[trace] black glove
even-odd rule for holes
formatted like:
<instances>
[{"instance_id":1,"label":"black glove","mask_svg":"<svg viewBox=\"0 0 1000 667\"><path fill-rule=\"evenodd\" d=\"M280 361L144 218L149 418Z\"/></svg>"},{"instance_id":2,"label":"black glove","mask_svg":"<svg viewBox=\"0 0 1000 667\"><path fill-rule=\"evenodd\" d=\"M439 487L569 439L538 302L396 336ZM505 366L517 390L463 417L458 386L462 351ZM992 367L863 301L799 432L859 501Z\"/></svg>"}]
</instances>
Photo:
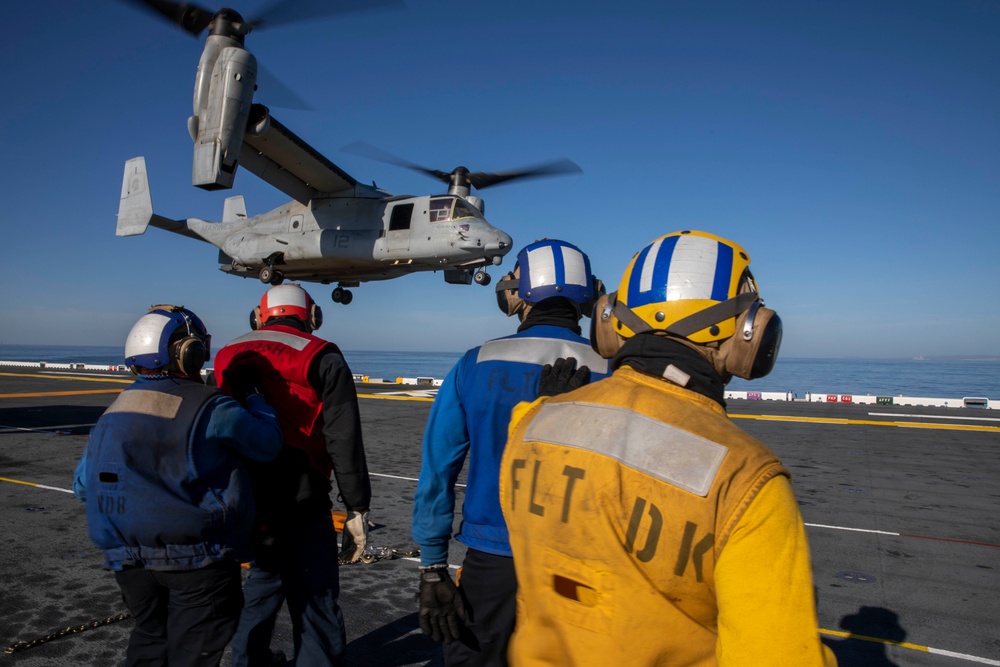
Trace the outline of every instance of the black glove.
<instances>
[{"instance_id":1,"label":"black glove","mask_svg":"<svg viewBox=\"0 0 1000 667\"><path fill-rule=\"evenodd\" d=\"M259 377L257 371L250 366L246 365L232 367L226 372L224 378L227 390L230 395L245 406L247 396L255 393L260 394L259 387Z\"/></svg>"},{"instance_id":2,"label":"black glove","mask_svg":"<svg viewBox=\"0 0 1000 667\"><path fill-rule=\"evenodd\" d=\"M576 370L576 358L558 358L553 364L544 366L541 373L539 383L539 396L553 396L574 390L586 384L589 380L590 372L589 367L583 366Z\"/></svg>"},{"instance_id":3,"label":"black glove","mask_svg":"<svg viewBox=\"0 0 1000 667\"><path fill-rule=\"evenodd\" d=\"M430 636L436 641L447 644L459 638L466 616L462 599L445 566L421 568L418 597L419 607L419 624L423 633Z\"/></svg>"}]
</instances>

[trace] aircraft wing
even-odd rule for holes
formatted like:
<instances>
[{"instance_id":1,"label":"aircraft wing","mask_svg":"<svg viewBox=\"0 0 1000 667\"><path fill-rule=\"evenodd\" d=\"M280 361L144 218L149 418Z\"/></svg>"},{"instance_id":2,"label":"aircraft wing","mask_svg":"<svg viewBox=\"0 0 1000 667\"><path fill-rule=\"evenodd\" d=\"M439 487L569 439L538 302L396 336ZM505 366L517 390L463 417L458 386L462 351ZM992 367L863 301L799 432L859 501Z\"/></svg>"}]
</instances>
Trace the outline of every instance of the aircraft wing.
<instances>
[{"instance_id":1,"label":"aircraft wing","mask_svg":"<svg viewBox=\"0 0 1000 667\"><path fill-rule=\"evenodd\" d=\"M255 124L251 120L251 126L245 134L239 162L241 166L302 204L306 204L318 196L354 189L358 182L274 118L265 107L254 105L254 112L262 112L265 118Z\"/></svg>"}]
</instances>

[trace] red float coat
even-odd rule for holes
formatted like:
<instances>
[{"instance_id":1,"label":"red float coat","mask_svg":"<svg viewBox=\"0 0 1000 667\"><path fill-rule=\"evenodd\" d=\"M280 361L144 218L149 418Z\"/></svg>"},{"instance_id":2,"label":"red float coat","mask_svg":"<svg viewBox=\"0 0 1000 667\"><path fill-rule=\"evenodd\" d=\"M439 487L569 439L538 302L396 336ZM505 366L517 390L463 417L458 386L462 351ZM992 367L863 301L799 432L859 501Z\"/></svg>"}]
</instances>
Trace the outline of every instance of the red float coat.
<instances>
[{"instance_id":1,"label":"red float coat","mask_svg":"<svg viewBox=\"0 0 1000 667\"><path fill-rule=\"evenodd\" d=\"M231 394L233 388L226 372L233 367L248 365L256 371L260 388L265 389L267 401L277 410L282 428L285 446L301 449L306 453L310 466L329 481L332 466L323 431L322 409L323 405L320 395L309 383L309 370L315 357L328 346L336 347L333 343L287 326L273 325L246 334L224 346L216 355L214 369L218 384L222 391Z\"/></svg>"}]
</instances>

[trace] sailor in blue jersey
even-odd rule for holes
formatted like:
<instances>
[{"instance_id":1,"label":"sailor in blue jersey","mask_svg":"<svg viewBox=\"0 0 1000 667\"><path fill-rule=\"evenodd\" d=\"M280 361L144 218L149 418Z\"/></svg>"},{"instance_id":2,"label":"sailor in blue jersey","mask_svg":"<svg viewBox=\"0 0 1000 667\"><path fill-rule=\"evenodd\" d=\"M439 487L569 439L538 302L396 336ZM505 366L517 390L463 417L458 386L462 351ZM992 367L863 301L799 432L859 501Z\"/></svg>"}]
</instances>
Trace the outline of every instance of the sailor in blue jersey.
<instances>
[{"instance_id":1,"label":"sailor in blue jersey","mask_svg":"<svg viewBox=\"0 0 1000 667\"><path fill-rule=\"evenodd\" d=\"M514 272L502 279L496 288L499 308L508 316L518 315L522 322L516 334L493 340L467 352L449 373L439 389L424 434L421 472L415 495L412 534L421 551L419 609L421 630L443 643L446 665L506 665L506 646L514 627L516 583L507 531L499 501L499 469L513 407L520 402L536 400L543 368L561 358L575 358L579 366L589 367L591 381L607 376L609 366L580 334L579 321L604 289L591 272L589 258L576 247L563 241L545 240L528 245L518 255ZM460 529L455 537L468 548L457 589L448 572L448 551L453 529L456 481L468 455L469 464Z\"/></svg>"},{"instance_id":2,"label":"sailor in blue jersey","mask_svg":"<svg viewBox=\"0 0 1000 667\"><path fill-rule=\"evenodd\" d=\"M127 650L125 665L219 665L225 648L236 629L243 602L239 562L249 560L255 508L244 460L271 461L282 448L282 436L276 413L252 387L241 387L239 401L203 384L199 371L210 356L210 337L199 317L185 308L159 304L136 322L126 339L125 358L137 378L107 409L95 426L75 474L74 493L86 504L89 533L95 544L104 551L106 568L114 571L125 602L136 621Z\"/></svg>"}]
</instances>

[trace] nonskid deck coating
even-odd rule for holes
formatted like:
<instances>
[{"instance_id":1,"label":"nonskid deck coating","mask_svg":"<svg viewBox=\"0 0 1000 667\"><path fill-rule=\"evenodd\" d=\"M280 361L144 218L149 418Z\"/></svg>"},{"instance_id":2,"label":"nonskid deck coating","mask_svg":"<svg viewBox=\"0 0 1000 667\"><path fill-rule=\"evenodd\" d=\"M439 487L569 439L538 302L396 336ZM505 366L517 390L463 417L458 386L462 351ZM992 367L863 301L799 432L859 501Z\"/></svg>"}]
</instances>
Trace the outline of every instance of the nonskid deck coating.
<instances>
[{"instance_id":1,"label":"nonskid deck coating","mask_svg":"<svg viewBox=\"0 0 1000 667\"><path fill-rule=\"evenodd\" d=\"M810 539L821 634L843 665L1000 665L1000 520L1000 417L992 410L934 408L731 400L728 411L737 424L772 447L789 470ZM57 638L0 657L4 663L31 666L120 664L132 622L113 620L126 611L112 575L101 569L102 558L87 536L84 507L70 493L73 472L91 426L130 378L0 368L0 516L6 537L0 558L7 585L0 601L0 645L4 648L110 619L110 623ZM420 464L420 442L434 390L359 384L364 433L373 489L371 541L405 553L415 548L410 537L412 499ZM373 667L441 664L438 647L418 631L416 619L416 562L406 557L341 568L341 602L348 627L348 664ZM292 654L287 615L282 611L273 647ZM459 565L464 550L453 540L450 562Z\"/></svg>"}]
</instances>

